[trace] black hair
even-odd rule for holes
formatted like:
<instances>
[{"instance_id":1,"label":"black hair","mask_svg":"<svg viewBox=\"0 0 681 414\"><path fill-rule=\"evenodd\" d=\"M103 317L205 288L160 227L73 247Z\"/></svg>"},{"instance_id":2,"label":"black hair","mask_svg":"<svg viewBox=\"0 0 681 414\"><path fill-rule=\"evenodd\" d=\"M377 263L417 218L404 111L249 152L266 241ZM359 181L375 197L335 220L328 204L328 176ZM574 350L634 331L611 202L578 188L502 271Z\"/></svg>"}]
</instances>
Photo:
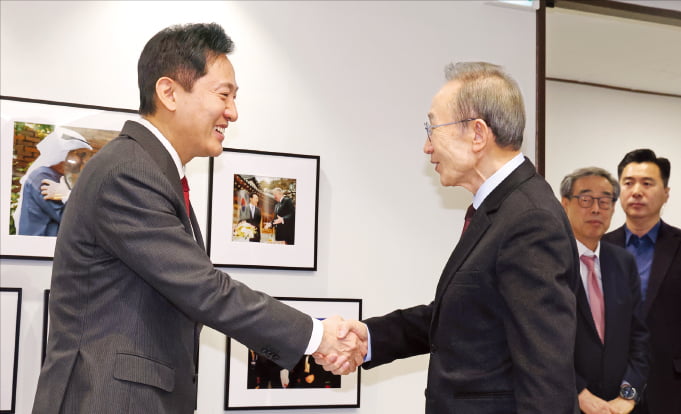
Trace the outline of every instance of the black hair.
<instances>
[{"instance_id":1,"label":"black hair","mask_svg":"<svg viewBox=\"0 0 681 414\"><path fill-rule=\"evenodd\" d=\"M234 45L221 26L215 23L208 24L196 24L174 25L162 30L151 38L144 47L138 62L138 82L140 97L139 114L144 115L152 114L156 111L155 96L156 81L160 78L166 76L176 81L187 91L191 91L195 81L207 73L207 64L219 56L233 52Z\"/></svg>"},{"instance_id":2,"label":"black hair","mask_svg":"<svg viewBox=\"0 0 681 414\"><path fill-rule=\"evenodd\" d=\"M667 158L659 157L650 149L637 149L626 154L618 166L618 178L621 178L624 168L631 163L641 163L648 162L658 165L663 182L665 188L667 188L670 175L670 171L671 167L670 162Z\"/></svg>"}]
</instances>

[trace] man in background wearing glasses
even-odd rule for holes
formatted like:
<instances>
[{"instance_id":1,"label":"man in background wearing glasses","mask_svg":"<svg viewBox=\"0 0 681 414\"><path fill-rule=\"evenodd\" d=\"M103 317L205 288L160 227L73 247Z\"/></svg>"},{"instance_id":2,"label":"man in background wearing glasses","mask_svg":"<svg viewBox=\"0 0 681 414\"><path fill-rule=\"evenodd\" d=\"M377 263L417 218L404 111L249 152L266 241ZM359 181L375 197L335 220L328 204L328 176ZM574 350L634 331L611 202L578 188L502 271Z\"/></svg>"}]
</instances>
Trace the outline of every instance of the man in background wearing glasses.
<instances>
[{"instance_id":1,"label":"man in background wearing glasses","mask_svg":"<svg viewBox=\"0 0 681 414\"><path fill-rule=\"evenodd\" d=\"M581 284L577 292L577 334L575 346L575 366L578 397L581 411L587 414L608 413L630 413L635 408L645 386L649 363L648 334L641 316L641 297L639 276L634 257L624 249L607 242L601 243L601 238L609 227L620 188L619 183L605 170L595 167L579 169L568 175L562 180L560 187L561 202L566 212L576 238L581 262Z\"/></svg>"},{"instance_id":2,"label":"man in background wearing glasses","mask_svg":"<svg viewBox=\"0 0 681 414\"><path fill-rule=\"evenodd\" d=\"M618 175L622 190L621 205L626 215L626 224L604 236L604 240L623 246L635 256L641 280L642 304L643 316L649 330L652 355L648 385L644 393L641 408L642 414L658 414L681 413L681 229L672 226L661 220L661 212L669 197L670 160L658 156L650 149L637 149L626 154L618 166Z\"/></svg>"},{"instance_id":3,"label":"man in background wearing glasses","mask_svg":"<svg viewBox=\"0 0 681 414\"><path fill-rule=\"evenodd\" d=\"M370 333L370 350L363 367L369 368L419 354L430 354L425 413L528 414L572 414L578 412L573 356L576 322L575 290L579 279L579 266L576 245L567 217L550 187L520 151L525 121L523 101L517 83L497 65L481 62L450 64L446 69L446 82L433 99L428 119L424 149L439 176L442 186L462 186L474 195L467 226L443 271L433 301L429 304L400 310L362 322L347 322L341 325L340 336L350 330L365 338ZM336 368L332 358L318 358L330 368Z\"/></svg>"}]
</instances>

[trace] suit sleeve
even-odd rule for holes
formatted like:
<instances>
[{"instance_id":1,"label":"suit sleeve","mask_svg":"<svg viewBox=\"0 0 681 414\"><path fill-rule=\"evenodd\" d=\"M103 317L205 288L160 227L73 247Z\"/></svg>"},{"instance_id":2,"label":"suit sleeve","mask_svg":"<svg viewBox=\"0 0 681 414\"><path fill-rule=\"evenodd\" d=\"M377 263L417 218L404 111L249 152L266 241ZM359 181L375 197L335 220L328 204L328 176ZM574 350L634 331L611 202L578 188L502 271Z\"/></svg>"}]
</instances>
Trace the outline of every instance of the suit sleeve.
<instances>
[{"instance_id":1,"label":"suit sleeve","mask_svg":"<svg viewBox=\"0 0 681 414\"><path fill-rule=\"evenodd\" d=\"M118 258L175 306L195 321L211 326L255 350L268 349L277 363L285 367L293 367L301 357L307 346L312 332L312 322L310 317L260 292L254 291L214 267L205 253L186 230L179 216L184 213L184 201L175 192L167 179L152 163L129 162L112 168L102 179L95 207L104 218L98 222L95 230L98 241L113 256Z\"/></svg>"},{"instance_id":2,"label":"suit sleeve","mask_svg":"<svg viewBox=\"0 0 681 414\"><path fill-rule=\"evenodd\" d=\"M368 369L400 359L427 353L430 346L428 332L432 316L433 303L429 305L423 305L401 310L397 310L381 317L370 318L364 321L368 326L371 336L372 360L361 366Z\"/></svg>"},{"instance_id":3,"label":"suit sleeve","mask_svg":"<svg viewBox=\"0 0 681 414\"><path fill-rule=\"evenodd\" d=\"M508 231L503 236L496 266L498 289L508 308L504 321L504 327L513 364L514 390L518 413L540 413L557 412L556 407L570 407L574 406L573 395L570 391L575 389L573 355L576 331L576 301L574 293L578 279L578 261L574 239L565 222L544 209L530 209L519 215L506 225Z\"/></svg>"}]
</instances>

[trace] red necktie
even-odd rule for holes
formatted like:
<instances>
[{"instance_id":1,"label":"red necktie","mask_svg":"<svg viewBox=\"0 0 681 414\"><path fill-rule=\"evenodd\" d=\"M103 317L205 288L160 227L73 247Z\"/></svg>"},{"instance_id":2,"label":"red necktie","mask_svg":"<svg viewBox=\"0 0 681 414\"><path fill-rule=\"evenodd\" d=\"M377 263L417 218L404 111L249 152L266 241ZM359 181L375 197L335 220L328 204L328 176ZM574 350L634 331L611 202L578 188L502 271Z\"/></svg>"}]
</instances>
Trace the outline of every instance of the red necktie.
<instances>
[{"instance_id":1,"label":"red necktie","mask_svg":"<svg viewBox=\"0 0 681 414\"><path fill-rule=\"evenodd\" d=\"M472 218L476 211L472 204L468 207L468 208L465 215L465 219L462 231L462 235L464 234L470 224L470 222Z\"/></svg>"},{"instance_id":2,"label":"red necktie","mask_svg":"<svg viewBox=\"0 0 681 414\"><path fill-rule=\"evenodd\" d=\"M587 282L589 298L589 303L596 328L602 343L604 343L604 330L605 326L604 311L604 303L603 294L598 282L594 266L596 256L581 255L580 260L587 266L588 272Z\"/></svg>"},{"instance_id":3,"label":"red necktie","mask_svg":"<svg viewBox=\"0 0 681 414\"><path fill-rule=\"evenodd\" d=\"M190 210L189 189L188 182L185 176L181 180L181 182L183 190L185 203L187 213L188 217L190 214Z\"/></svg>"}]
</instances>

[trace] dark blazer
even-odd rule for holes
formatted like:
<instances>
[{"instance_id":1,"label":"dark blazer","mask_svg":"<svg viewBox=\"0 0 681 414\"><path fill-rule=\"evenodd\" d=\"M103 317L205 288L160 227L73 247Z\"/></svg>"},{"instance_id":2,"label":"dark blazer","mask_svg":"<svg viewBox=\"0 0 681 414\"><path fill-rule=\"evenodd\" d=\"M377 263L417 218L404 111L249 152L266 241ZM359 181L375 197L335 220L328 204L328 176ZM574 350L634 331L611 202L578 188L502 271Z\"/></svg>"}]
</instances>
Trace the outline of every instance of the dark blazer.
<instances>
[{"instance_id":1,"label":"dark blazer","mask_svg":"<svg viewBox=\"0 0 681 414\"><path fill-rule=\"evenodd\" d=\"M652 358L643 408L649 414L660 414L681 413L681 229L669 225L662 221L655 246L654 255L646 296L643 305L643 313L650 335ZM626 238L623 226L605 235L603 239L624 247Z\"/></svg>"},{"instance_id":2,"label":"dark blazer","mask_svg":"<svg viewBox=\"0 0 681 414\"><path fill-rule=\"evenodd\" d=\"M290 245L294 244L295 234L295 208L292 200L288 197L283 197L280 201L276 203L274 213L274 219L276 219L278 215L284 219L284 223L274 225L275 229L275 240L280 241L286 241L286 243Z\"/></svg>"},{"instance_id":3,"label":"dark blazer","mask_svg":"<svg viewBox=\"0 0 681 414\"><path fill-rule=\"evenodd\" d=\"M84 169L66 207L56 245L50 293L50 325L46 358L40 375L33 409L35 413L194 413L196 397L198 343L201 324L206 324L236 339L286 367L293 367L302 357L311 334L312 322L310 317L247 287L214 268L205 252L194 213L188 219L177 168L160 142L143 125L130 121L125 124L120 136L108 144L91 159Z\"/></svg>"},{"instance_id":4,"label":"dark blazer","mask_svg":"<svg viewBox=\"0 0 681 414\"><path fill-rule=\"evenodd\" d=\"M640 281L635 261L632 255L623 248L601 241L599 258L605 305L605 344L602 343L597 333L583 283L580 283L577 296L577 335L575 349L575 365L578 394L585 388L597 396L608 401L618 396L622 381L626 381L639 390L643 390L648 372L649 362L648 334L641 316L641 302Z\"/></svg>"},{"instance_id":5,"label":"dark blazer","mask_svg":"<svg viewBox=\"0 0 681 414\"><path fill-rule=\"evenodd\" d=\"M430 353L426 399L426 414L495 414L499 413L572 414L578 412L573 357L576 323L575 289L579 280L579 267L575 240L564 212L546 181L536 173L534 166L527 159L482 202L467 231L462 235L442 273L433 302L366 320L371 336L372 360L364 365L369 368L413 355Z\"/></svg>"}]
</instances>

